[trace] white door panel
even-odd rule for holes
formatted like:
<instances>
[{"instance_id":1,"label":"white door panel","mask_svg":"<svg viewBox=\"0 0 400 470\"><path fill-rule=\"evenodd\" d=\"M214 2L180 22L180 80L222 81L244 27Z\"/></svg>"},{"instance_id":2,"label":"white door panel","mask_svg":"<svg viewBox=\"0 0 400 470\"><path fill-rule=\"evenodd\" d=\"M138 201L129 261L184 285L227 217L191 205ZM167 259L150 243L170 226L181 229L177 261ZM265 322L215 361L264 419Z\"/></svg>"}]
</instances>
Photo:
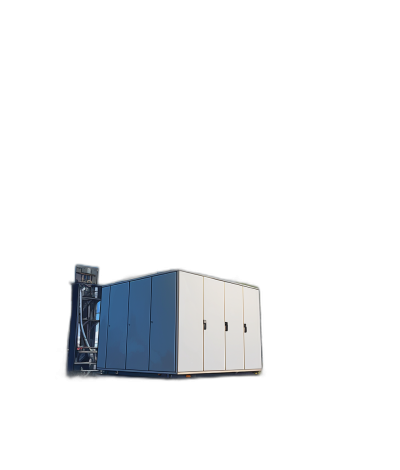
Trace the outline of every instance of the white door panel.
<instances>
[{"instance_id":1,"label":"white door panel","mask_svg":"<svg viewBox=\"0 0 400 470\"><path fill-rule=\"evenodd\" d=\"M203 371L203 277L198 275L191 274L183 272L179 272L179 321L178 362L178 372Z\"/></svg>"},{"instance_id":2,"label":"white door panel","mask_svg":"<svg viewBox=\"0 0 400 470\"><path fill-rule=\"evenodd\" d=\"M260 324L259 290L245 287L243 287L244 313L244 322L247 328L247 332L244 333L245 349L245 369L261 369L261 347Z\"/></svg>"},{"instance_id":3,"label":"white door panel","mask_svg":"<svg viewBox=\"0 0 400 470\"><path fill-rule=\"evenodd\" d=\"M244 341L243 336L244 332L243 325L243 297L242 286L225 282L225 321L228 325L228 331L225 332L226 344L226 370L239 370L244 369Z\"/></svg>"},{"instance_id":4,"label":"white door panel","mask_svg":"<svg viewBox=\"0 0 400 470\"><path fill-rule=\"evenodd\" d=\"M212 371L221 370L225 370L225 336L224 313L224 282L209 278L204 277L204 320L206 323L206 328L204 331L204 370Z\"/></svg>"}]
</instances>

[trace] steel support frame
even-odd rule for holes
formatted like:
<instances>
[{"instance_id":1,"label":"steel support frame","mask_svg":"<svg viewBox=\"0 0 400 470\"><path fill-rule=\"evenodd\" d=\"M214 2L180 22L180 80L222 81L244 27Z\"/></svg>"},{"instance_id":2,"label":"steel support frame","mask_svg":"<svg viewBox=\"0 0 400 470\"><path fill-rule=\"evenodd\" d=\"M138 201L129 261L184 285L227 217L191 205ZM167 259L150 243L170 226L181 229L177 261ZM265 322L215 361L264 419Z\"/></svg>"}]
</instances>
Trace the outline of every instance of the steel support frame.
<instances>
[{"instance_id":1,"label":"steel support frame","mask_svg":"<svg viewBox=\"0 0 400 470\"><path fill-rule=\"evenodd\" d=\"M69 332L68 344L67 365L67 374L72 374L74 370L74 366L76 349L76 343L77 339L76 337L78 314L78 297L79 287L77 283L73 283L72 286L71 311L70 325Z\"/></svg>"}]
</instances>

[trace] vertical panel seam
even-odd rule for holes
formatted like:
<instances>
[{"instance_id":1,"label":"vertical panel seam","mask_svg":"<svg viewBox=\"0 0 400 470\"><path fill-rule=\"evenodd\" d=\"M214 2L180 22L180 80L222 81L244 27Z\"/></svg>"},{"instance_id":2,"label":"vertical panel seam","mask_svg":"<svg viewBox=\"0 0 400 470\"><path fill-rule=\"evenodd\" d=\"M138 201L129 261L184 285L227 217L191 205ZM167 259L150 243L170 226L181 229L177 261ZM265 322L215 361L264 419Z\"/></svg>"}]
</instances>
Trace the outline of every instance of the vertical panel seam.
<instances>
[{"instance_id":1,"label":"vertical panel seam","mask_svg":"<svg viewBox=\"0 0 400 470\"><path fill-rule=\"evenodd\" d=\"M174 287L173 291L174 299L174 306L175 320L176 318L176 309L177 304L176 291L177 286L176 285L176 276L175 272L171 272L173 273L169 273L174 275ZM176 325L175 323L173 331L174 335L173 340L174 344L173 351L174 354L173 367L171 367L170 366L171 372L174 366L175 368L176 360L176 356L175 358L176 350Z\"/></svg>"},{"instance_id":2,"label":"vertical panel seam","mask_svg":"<svg viewBox=\"0 0 400 470\"><path fill-rule=\"evenodd\" d=\"M176 362L176 370L178 373L179 369L179 337L180 339L179 331L179 327L180 307L180 271L178 271L177 274L176 278L176 282L177 286L176 285L177 293L177 318L176 331L177 335L176 340L176 355L177 353Z\"/></svg>"},{"instance_id":3,"label":"vertical panel seam","mask_svg":"<svg viewBox=\"0 0 400 470\"><path fill-rule=\"evenodd\" d=\"M129 329L128 327L130 312L130 286L131 282L129 282L128 285L128 308L127 313L126 332L126 343L125 362L125 370L126 368L127 358L127 354L128 336Z\"/></svg>"},{"instance_id":4,"label":"vertical panel seam","mask_svg":"<svg viewBox=\"0 0 400 470\"><path fill-rule=\"evenodd\" d=\"M260 290L258 291L259 307L259 317L260 335L260 347L261 365L261 370L263 367L263 354L262 337L261 310L261 305Z\"/></svg>"},{"instance_id":5,"label":"vertical panel seam","mask_svg":"<svg viewBox=\"0 0 400 470\"><path fill-rule=\"evenodd\" d=\"M175 276L175 338L174 357L174 372L177 372L176 363L176 347L177 335L176 328L177 322L178 304L178 276Z\"/></svg>"},{"instance_id":6,"label":"vertical panel seam","mask_svg":"<svg viewBox=\"0 0 400 470\"><path fill-rule=\"evenodd\" d=\"M224 355L225 365L225 371L226 369L226 328L225 326L226 320L225 309L226 311L225 300L225 285L226 283L224 281L224 339L225 351Z\"/></svg>"},{"instance_id":7,"label":"vertical panel seam","mask_svg":"<svg viewBox=\"0 0 400 470\"><path fill-rule=\"evenodd\" d=\"M173 370L174 367L177 372L177 360L176 353L177 355L176 346L177 336L176 328L177 308L178 299L177 298L177 281L178 283L177 277L177 273L173 271L173 275L174 285L174 291L173 289L174 295L174 313L175 323L173 331L174 335L173 347L174 359L172 367L169 369Z\"/></svg>"},{"instance_id":8,"label":"vertical panel seam","mask_svg":"<svg viewBox=\"0 0 400 470\"><path fill-rule=\"evenodd\" d=\"M245 335L244 330L245 332L244 325L244 288L242 285L242 308L243 324L242 328L243 330L243 360L244 358L243 369L247 368L245 366Z\"/></svg>"},{"instance_id":9,"label":"vertical panel seam","mask_svg":"<svg viewBox=\"0 0 400 470\"><path fill-rule=\"evenodd\" d=\"M152 289L153 277L151 277L151 281L150 298L150 308L149 327L149 348L148 367L148 371L150 371L150 351L151 333L151 326L152 308Z\"/></svg>"},{"instance_id":10,"label":"vertical panel seam","mask_svg":"<svg viewBox=\"0 0 400 470\"><path fill-rule=\"evenodd\" d=\"M107 363L108 345L108 337L109 319L109 313L111 301L111 286L109 289L109 294L108 309L107 313L106 332L106 347L105 356L105 360L104 365L105 363L105 368L107 368Z\"/></svg>"}]
</instances>

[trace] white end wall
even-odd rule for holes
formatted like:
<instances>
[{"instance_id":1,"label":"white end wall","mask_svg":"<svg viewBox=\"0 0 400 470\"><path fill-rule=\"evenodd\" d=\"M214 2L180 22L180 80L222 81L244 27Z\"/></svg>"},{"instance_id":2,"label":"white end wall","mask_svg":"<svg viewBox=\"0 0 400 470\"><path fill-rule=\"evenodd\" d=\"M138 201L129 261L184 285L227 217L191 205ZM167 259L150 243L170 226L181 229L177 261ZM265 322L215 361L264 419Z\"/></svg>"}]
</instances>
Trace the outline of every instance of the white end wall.
<instances>
[{"instance_id":1,"label":"white end wall","mask_svg":"<svg viewBox=\"0 0 400 470\"><path fill-rule=\"evenodd\" d=\"M178 338L178 373L222 372L248 370L261 370L261 365L260 309L259 300L259 289L252 288L199 275L179 271L178 276L179 289ZM244 324L248 328L245 333ZM224 331L226 323L228 330Z\"/></svg>"}]
</instances>

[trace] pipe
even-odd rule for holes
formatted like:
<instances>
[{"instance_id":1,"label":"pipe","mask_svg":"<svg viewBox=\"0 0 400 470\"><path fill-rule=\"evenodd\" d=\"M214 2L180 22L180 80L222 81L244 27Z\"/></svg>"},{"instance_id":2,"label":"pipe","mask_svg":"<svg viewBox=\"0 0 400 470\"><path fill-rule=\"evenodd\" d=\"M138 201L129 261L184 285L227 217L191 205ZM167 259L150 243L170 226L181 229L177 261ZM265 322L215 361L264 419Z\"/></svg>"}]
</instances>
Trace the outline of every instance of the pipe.
<instances>
[{"instance_id":1,"label":"pipe","mask_svg":"<svg viewBox=\"0 0 400 470\"><path fill-rule=\"evenodd\" d=\"M88 348L92 351L91 346L90 346L85 334L82 323L82 289L79 290L80 304L80 310L79 323L81 326L83 337Z\"/></svg>"}]
</instances>

